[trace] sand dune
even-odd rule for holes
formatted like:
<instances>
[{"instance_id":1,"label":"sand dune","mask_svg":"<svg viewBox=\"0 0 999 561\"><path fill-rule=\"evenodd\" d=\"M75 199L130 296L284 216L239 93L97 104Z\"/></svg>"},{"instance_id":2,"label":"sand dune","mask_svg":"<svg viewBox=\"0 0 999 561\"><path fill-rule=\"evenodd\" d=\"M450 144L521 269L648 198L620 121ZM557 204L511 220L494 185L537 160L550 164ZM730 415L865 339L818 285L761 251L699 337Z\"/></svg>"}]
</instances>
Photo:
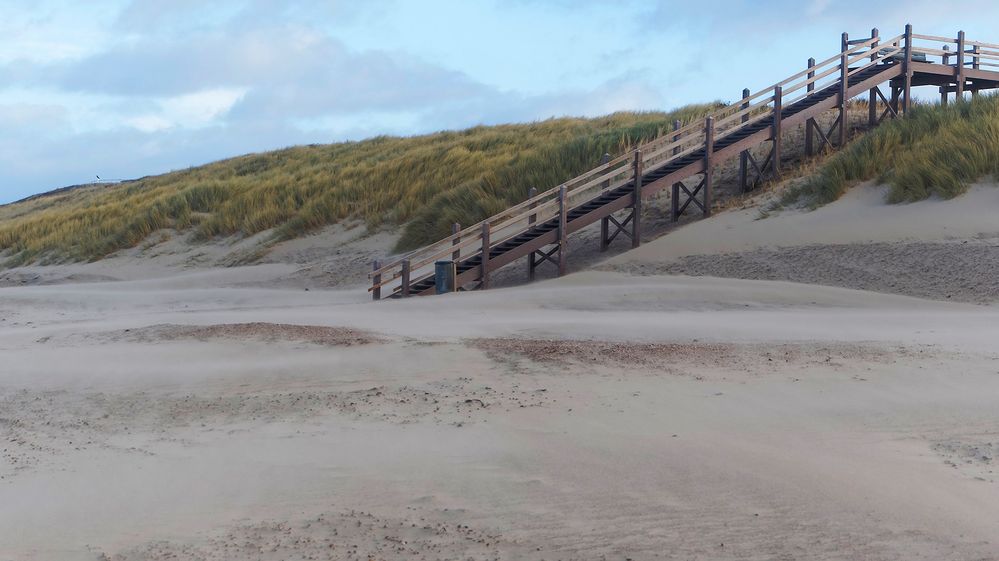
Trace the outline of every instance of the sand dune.
<instances>
[{"instance_id":1,"label":"sand dune","mask_svg":"<svg viewBox=\"0 0 999 561\"><path fill-rule=\"evenodd\" d=\"M288 287L286 266L269 265L125 280L0 288L0 559L745 559L999 560L999 421L994 398L999 392L999 307L782 281L592 271L522 287L371 304L362 290L308 290ZM780 251L775 241L794 239L800 248L818 243L795 229L797 213L753 222L749 214L734 212L683 228L611 264L674 263L689 255ZM959 235L971 240L990 231L972 216L958 228L919 239L919 244ZM900 213L893 233L867 232L874 244L898 244L905 221ZM756 233L740 241L728 228L738 222ZM826 212L849 213L850 200ZM970 212L961 199L944 204ZM984 188L968 197L992 197Z\"/></svg>"}]
</instances>

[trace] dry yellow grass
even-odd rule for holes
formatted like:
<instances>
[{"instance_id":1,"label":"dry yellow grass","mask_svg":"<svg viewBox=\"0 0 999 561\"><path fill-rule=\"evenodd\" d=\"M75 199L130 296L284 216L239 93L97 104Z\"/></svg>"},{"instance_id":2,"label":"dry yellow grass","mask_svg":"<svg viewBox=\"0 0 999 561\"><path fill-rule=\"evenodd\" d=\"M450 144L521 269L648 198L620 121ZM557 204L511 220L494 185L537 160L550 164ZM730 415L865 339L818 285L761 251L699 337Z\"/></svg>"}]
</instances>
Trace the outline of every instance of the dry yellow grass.
<instances>
[{"instance_id":1,"label":"dry yellow grass","mask_svg":"<svg viewBox=\"0 0 999 561\"><path fill-rule=\"evenodd\" d=\"M594 166L604 152L615 154L668 130L674 118L686 122L704 115L718 104L688 106L669 113L620 113L593 119L565 118L527 124L482 127L407 138L380 137L358 142L303 146L234 158L198 167L112 186L90 186L0 207L0 253L7 267L26 263L97 260L121 249L135 246L155 230L170 228L194 234L198 238L253 234L274 229L274 239L286 239L346 219L362 219L373 229L383 224L406 225L399 249L417 246L446 235L451 222L473 223L526 197L528 187L549 188Z\"/></svg>"}]
</instances>

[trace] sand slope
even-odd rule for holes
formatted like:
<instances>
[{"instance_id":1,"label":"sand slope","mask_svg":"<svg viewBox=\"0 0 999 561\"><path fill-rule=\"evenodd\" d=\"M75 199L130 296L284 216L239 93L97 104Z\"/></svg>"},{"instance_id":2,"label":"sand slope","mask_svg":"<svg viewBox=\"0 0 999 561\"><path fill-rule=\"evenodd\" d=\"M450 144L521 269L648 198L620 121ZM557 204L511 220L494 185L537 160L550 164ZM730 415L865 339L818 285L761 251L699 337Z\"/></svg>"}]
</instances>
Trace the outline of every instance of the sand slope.
<instances>
[{"instance_id":1,"label":"sand slope","mask_svg":"<svg viewBox=\"0 0 999 561\"><path fill-rule=\"evenodd\" d=\"M638 249L608 260L601 268L639 274L672 274L789 281L837 286L922 297L984 303L999 301L999 201L999 190L992 184L975 186L965 195L949 201L932 200L903 205L884 204L885 187L866 184L850 191L843 199L812 212L787 211L762 219L757 207L725 213L711 220L694 223Z\"/></svg>"},{"instance_id":2,"label":"sand slope","mask_svg":"<svg viewBox=\"0 0 999 561\"><path fill-rule=\"evenodd\" d=\"M999 560L999 408L999 307L799 283L596 271L517 288L371 304L363 290L289 289L283 264L127 280L0 288L0 559L408 559ZM746 255L793 236L798 214L758 221L737 212L685 227L620 261L650 265L684 257L677 240L689 240L688 255L737 250ZM744 219L756 238L726 234ZM980 205L997 190L969 194ZM858 202L852 198L826 212L839 212ZM870 235L880 243L896 243L883 232ZM961 236L988 231L982 222ZM802 248L815 241L800 233Z\"/></svg>"}]
</instances>

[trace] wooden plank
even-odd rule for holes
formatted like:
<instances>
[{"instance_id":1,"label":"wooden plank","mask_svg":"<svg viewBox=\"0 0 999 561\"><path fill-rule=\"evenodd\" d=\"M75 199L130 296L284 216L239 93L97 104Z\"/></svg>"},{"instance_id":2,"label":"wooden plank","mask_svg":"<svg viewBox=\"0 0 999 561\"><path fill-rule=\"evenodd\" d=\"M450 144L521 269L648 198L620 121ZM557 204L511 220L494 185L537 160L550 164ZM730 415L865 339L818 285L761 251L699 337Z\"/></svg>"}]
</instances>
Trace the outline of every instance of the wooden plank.
<instances>
[{"instance_id":1,"label":"wooden plank","mask_svg":"<svg viewBox=\"0 0 999 561\"><path fill-rule=\"evenodd\" d=\"M949 38L945 37L921 34L912 34L912 38L936 42L953 43L955 39L952 37Z\"/></svg>"},{"instance_id":2,"label":"wooden plank","mask_svg":"<svg viewBox=\"0 0 999 561\"><path fill-rule=\"evenodd\" d=\"M966 45L973 45L988 49L995 49L999 50L999 44L994 44L978 41L965 41ZM954 42L953 38L948 40L951 42Z\"/></svg>"},{"instance_id":3,"label":"wooden plank","mask_svg":"<svg viewBox=\"0 0 999 561\"><path fill-rule=\"evenodd\" d=\"M743 101L744 108L722 118L717 119L716 125L720 127L737 120L755 111L760 108L768 106L772 101L772 96L768 97L751 105L745 105L748 101ZM719 115L712 114L716 117Z\"/></svg>"},{"instance_id":4,"label":"wooden plank","mask_svg":"<svg viewBox=\"0 0 999 561\"><path fill-rule=\"evenodd\" d=\"M911 66L914 74L934 75L950 77L953 78L956 70L954 66L944 66L941 64L917 62L912 62Z\"/></svg>"},{"instance_id":5,"label":"wooden plank","mask_svg":"<svg viewBox=\"0 0 999 561\"><path fill-rule=\"evenodd\" d=\"M381 299L381 274L375 274L372 278L373 284L372 291L372 299L376 301ZM373 262L373 270L376 271L381 267L379 259Z\"/></svg>"},{"instance_id":6,"label":"wooden plank","mask_svg":"<svg viewBox=\"0 0 999 561\"><path fill-rule=\"evenodd\" d=\"M986 81L993 81L991 82L999 81L999 72L992 70L978 69L980 70L970 69L965 70L965 79L967 80L976 79Z\"/></svg>"},{"instance_id":7,"label":"wooden plank","mask_svg":"<svg viewBox=\"0 0 999 561\"><path fill-rule=\"evenodd\" d=\"M460 235L458 235L461 230L460 223L454 223L452 226L452 236L454 236L454 239L452 243L453 246L459 246L461 241ZM460 248L457 248L452 251L452 261L458 262L460 258Z\"/></svg>"}]
</instances>

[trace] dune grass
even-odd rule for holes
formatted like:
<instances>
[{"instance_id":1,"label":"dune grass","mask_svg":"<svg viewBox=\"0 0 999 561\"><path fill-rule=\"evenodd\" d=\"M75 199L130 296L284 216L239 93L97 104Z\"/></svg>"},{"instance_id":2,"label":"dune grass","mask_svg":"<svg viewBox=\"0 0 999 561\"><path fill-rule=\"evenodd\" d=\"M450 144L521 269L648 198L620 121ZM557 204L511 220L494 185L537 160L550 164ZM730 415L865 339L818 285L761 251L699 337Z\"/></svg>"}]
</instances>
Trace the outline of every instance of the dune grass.
<instances>
[{"instance_id":1,"label":"dune grass","mask_svg":"<svg viewBox=\"0 0 999 561\"><path fill-rule=\"evenodd\" d=\"M970 184L987 176L999 176L999 96L983 95L968 101L947 105L915 105L907 117L886 123L848 145L845 149L831 156L813 176L785 192L777 206L803 205L815 208L836 200L855 184L873 179L891 186L887 197L889 203L912 202L935 196L946 199L954 197L966 191Z\"/></svg>"},{"instance_id":2,"label":"dune grass","mask_svg":"<svg viewBox=\"0 0 999 561\"><path fill-rule=\"evenodd\" d=\"M406 225L398 248L403 251L446 236L453 221L470 225L525 198L529 188L547 189L595 166L604 152L616 155L638 142L653 138L670 128L674 118L687 123L717 107L718 103L688 106L668 113L619 113L594 119L562 118L527 124L491 126L412 137L380 137L358 142L303 146L236 158L113 186L89 186L0 207L0 252L6 267L36 262L92 261L138 244L153 232L167 228L192 233L197 239L254 234L273 229L275 239L289 239L346 219L361 219L372 229L385 224Z\"/></svg>"}]
</instances>

